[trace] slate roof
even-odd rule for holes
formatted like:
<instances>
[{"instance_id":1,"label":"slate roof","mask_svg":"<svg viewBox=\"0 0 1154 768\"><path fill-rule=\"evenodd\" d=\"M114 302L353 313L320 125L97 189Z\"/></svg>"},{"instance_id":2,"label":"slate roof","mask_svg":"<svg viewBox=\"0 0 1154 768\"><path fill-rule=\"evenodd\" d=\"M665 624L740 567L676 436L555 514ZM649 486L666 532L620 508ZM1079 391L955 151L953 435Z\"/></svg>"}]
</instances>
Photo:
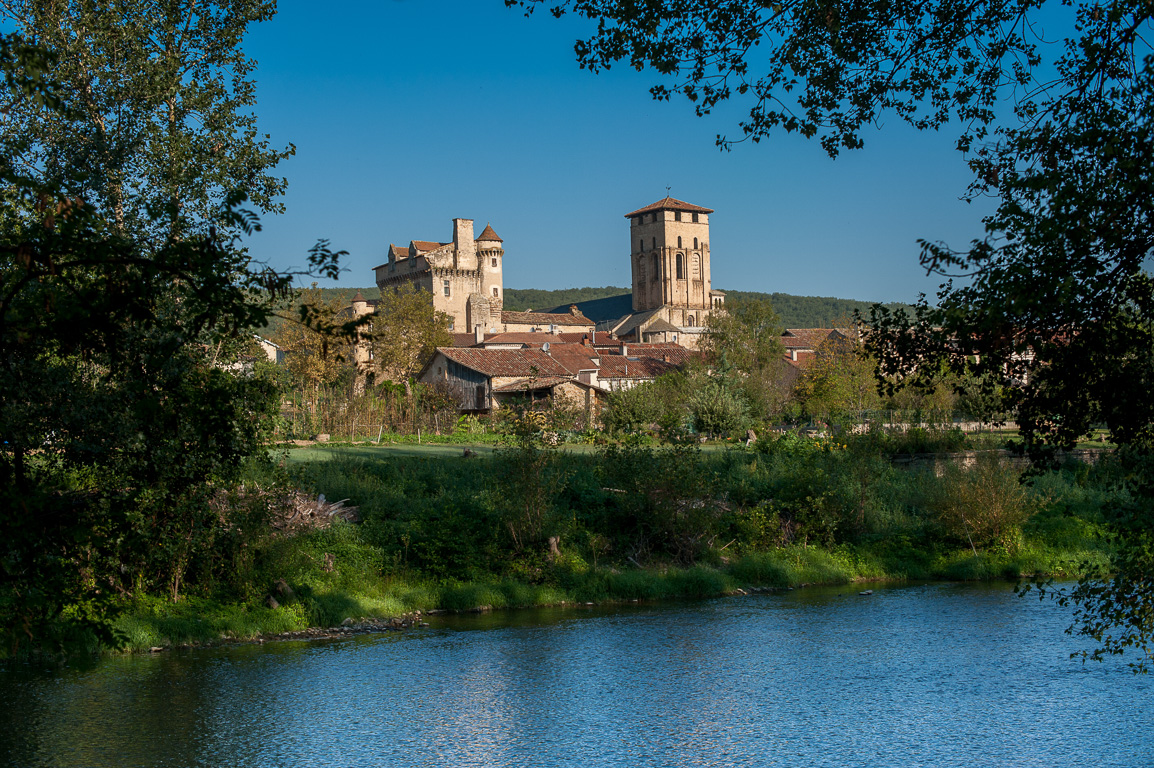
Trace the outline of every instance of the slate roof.
<instances>
[{"instance_id":1,"label":"slate roof","mask_svg":"<svg viewBox=\"0 0 1154 768\"><path fill-rule=\"evenodd\" d=\"M478 241L485 240L503 242L501 238L496 234L488 222L485 228L480 235L474 240Z\"/></svg>"},{"instance_id":2,"label":"slate roof","mask_svg":"<svg viewBox=\"0 0 1154 768\"><path fill-rule=\"evenodd\" d=\"M644 329L644 332L678 332L679 328L675 326L663 318L659 318Z\"/></svg>"},{"instance_id":3,"label":"slate roof","mask_svg":"<svg viewBox=\"0 0 1154 768\"><path fill-rule=\"evenodd\" d=\"M621 295L575 303L579 311L586 317L596 323L600 323L619 319L632 312L632 293L627 293ZM561 313L569 311L569 305L562 305L545 311L552 313Z\"/></svg>"},{"instance_id":4,"label":"slate roof","mask_svg":"<svg viewBox=\"0 0 1154 768\"><path fill-rule=\"evenodd\" d=\"M662 210L675 210L703 213L713 213L713 210L700 206L692 204L668 196L663 199L627 214L623 217L630 218L646 212Z\"/></svg>"}]
</instances>

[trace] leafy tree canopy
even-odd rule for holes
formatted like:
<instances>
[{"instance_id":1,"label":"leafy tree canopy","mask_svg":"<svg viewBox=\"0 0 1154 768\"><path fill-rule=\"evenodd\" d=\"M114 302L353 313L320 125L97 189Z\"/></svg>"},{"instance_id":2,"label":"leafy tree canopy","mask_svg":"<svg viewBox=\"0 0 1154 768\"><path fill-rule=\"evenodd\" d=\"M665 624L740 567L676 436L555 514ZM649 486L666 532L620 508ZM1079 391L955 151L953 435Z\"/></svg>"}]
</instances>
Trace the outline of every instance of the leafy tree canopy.
<instances>
[{"instance_id":1,"label":"leafy tree canopy","mask_svg":"<svg viewBox=\"0 0 1154 768\"><path fill-rule=\"evenodd\" d=\"M375 365L385 379L401 382L410 380L416 376L438 346L452 346L453 338L449 330L450 316L442 311L435 310L429 293L409 287L398 291L387 291L382 295L371 321L372 341Z\"/></svg>"},{"instance_id":2,"label":"leafy tree canopy","mask_svg":"<svg viewBox=\"0 0 1154 768\"><path fill-rule=\"evenodd\" d=\"M829 155L862 145L861 128L889 114L923 130L958 120L957 146L975 175L967 195L995 197L998 208L984 219L985 235L962 249L929 239L922 242L921 265L946 279L934 307L923 301L912 319L877 307L867 340L887 385L933 381L921 371L968 373L1000 389L1013 407L1027 448L1042 460L1056 448L1068 448L1095 423L1104 422L1126 456L1148 456L1154 448L1154 282L1145 267L1154 247L1154 52L1151 47L1153 5L1145 0L1088 0L1060 3L1037 0L918 1L706 0L667 3L660 0L505 0L531 11L537 6L598 20L596 33L574 46L580 65L595 71L623 62L664 76L651 92L658 99L684 94L702 115L724 101L737 100L749 109L740 136L757 141L780 129L818 138ZM1102 626L1126 626L1108 650L1149 646L1149 544L1128 520L1136 514L1148 528L1154 503L1154 484L1136 471L1129 481L1141 502L1136 513L1114 510L1122 545L1123 588L1074 595L1091 617L1081 625L1095 638L1106 638ZM1068 7L1071 20L1055 37L1056 11Z\"/></svg>"},{"instance_id":3,"label":"leafy tree canopy","mask_svg":"<svg viewBox=\"0 0 1154 768\"><path fill-rule=\"evenodd\" d=\"M49 3L7 3L2 10L26 36L0 35L0 64L8 119L0 124L0 463L0 640L9 652L52 644L75 634L62 627L94 630L107 642L116 606L139 590L163 590L176 600L192 585L204 591L231 574L251 552L245 541L261 528L237 517L221 496L237 483L243 462L261 454L265 424L278 399L270 381L245 373L242 356L254 330L264 324L297 277L251 264L237 238L256 229L256 215L240 208L249 186L263 208L263 173L276 158L254 156L243 117L228 117L248 104L247 66L237 52L245 5L171 3L158 6ZM183 111L177 102L219 76L228 86L197 110ZM320 243L309 256L313 271L335 278L337 255ZM179 115L165 124L156 114ZM145 47L157 58L141 59Z\"/></svg>"}]
</instances>

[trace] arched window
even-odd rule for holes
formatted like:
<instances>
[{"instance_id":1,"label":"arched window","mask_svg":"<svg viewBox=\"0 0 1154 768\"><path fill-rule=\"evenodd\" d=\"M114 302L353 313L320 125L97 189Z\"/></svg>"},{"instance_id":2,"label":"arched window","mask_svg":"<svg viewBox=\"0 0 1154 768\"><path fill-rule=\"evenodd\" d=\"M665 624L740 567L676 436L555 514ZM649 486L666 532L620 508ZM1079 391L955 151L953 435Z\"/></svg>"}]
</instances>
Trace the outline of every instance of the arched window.
<instances>
[{"instance_id":1,"label":"arched window","mask_svg":"<svg viewBox=\"0 0 1154 768\"><path fill-rule=\"evenodd\" d=\"M677 253L676 268L676 278L680 280L684 279L684 253Z\"/></svg>"},{"instance_id":2,"label":"arched window","mask_svg":"<svg viewBox=\"0 0 1154 768\"><path fill-rule=\"evenodd\" d=\"M701 276L700 271L700 257L695 253L691 258L691 275L693 279L700 279Z\"/></svg>"},{"instance_id":3,"label":"arched window","mask_svg":"<svg viewBox=\"0 0 1154 768\"><path fill-rule=\"evenodd\" d=\"M682 237L678 235L677 242L677 246L678 248L682 248Z\"/></svg>"},{"instance_id":4,"label":"arched window","mask_svg":"<svg viewBox=\"0 0 1154 768\"><path fill-rule=\"evenodd\" d=\"M698 239L695 237L693 241L693 247L695 250L698 249Z\"/></svg>"},{"instance_id":5,"label":"arched window","mask_svg":"<svg viewBox=\"0 0 1154 768\"><path fill-rule=\"evenodd\" d=\"M688 327L693 327L695 323L695 319L693 315L689 315L687 318L686 323Z\"/></svg>"}]
</instances>

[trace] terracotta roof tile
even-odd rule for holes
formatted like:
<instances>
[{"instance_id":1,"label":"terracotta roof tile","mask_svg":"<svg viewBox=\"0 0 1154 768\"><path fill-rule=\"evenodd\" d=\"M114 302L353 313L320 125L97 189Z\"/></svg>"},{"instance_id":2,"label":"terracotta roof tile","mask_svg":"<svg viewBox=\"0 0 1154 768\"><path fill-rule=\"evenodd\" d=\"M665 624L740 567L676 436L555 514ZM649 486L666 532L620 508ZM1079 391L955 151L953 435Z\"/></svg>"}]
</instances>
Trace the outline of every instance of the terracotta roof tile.
<instances>
[{"instance_id":1,"label":"terracotta roof tile","mask_svg":"<svg viewBox=\"0 0 1154 768\"><path fill-rule=\"evenodd\" d=\"M485 240L503 242L501 238L495 233L490 224L487 223L486 227L476 239L478 241Z\"/></svg>"},{"instance_id":2,"label":"terracotta roof tile","mask_svg":"<svg viewBox=\"0 0 1154 768\"><path fill-rule=\"evenodd\" d=\"M427 241L413 240L411 245L415 246L418 252L432 251L450 244L451 243L443 243L432 241Z\"/></svg>"},{"instance_id":3,"label":"terracotta roof tile","mask_svg":"<svg viewBox=\"0 0 1154 768\"><path fill-rule=\"evenodd\" d=\"M546 353L535 349L497 349L441 347L437 350L447 358L487 376L509 377L554 376L569 376L569 371Z\"/></svg>"},{"instance_id":4,"label":"terracotta roof tile","mask_svg":"<svg viewBox=\"0 0 1154 768\"><path fill-rule=\"evenodd\" d=\"M626 219L644 213L652 211L665 210L683 211L703 213L713 213L714 210L692 204L668 196L663 199L625 215Z\"/></svg>"},{"instance_id":5,"label":"terracotta roof tile","mask_svg":"<svg viewBox=\"0 0 1154 768\"><path fill-rule=\"evenodd\" d=\"M550 313L503 311L501 317L503 323L528 324L541 326L556 325L574 325L591 326L595 324L579 312L575 314L571 313Z\"/></svg>"},{"instance_id":6,"label":"terracotta roof tile","mask_svg":"<svg viewBox=\"0 0 1154 768\"><path fill-rule=\"evenodd\" d=\"M452 333L453 341L453 346L458 348L463 347L470 347L474 346L476 342L476 338L474 333Z\"/></svg>"},{"instance_id":7,"label":"terracotta roof tile","mask_svg":"<svg viewBox=\"0 0 1154 768\"><path fill-rule=\"evenodd\" d=\"M545 343L558 343L563 341L560 334L552 334L545 332L504 332L495 334L487 334L484 340L484 344L523 344L538 348Z\"/></svg>"},{"instance_id":8,"label":"terracotta roof tile","mask_svg":"<svg viewBox=\"0 0 1154 768\"><path fill-rule=\"evenodd\" d=\"M493 392L513 392L535 390L550 388L559 384L574 380L568 376L557 376L555 377L542 377L521 379L498 387L494 387Z\"/></svg>"}]
</instances>

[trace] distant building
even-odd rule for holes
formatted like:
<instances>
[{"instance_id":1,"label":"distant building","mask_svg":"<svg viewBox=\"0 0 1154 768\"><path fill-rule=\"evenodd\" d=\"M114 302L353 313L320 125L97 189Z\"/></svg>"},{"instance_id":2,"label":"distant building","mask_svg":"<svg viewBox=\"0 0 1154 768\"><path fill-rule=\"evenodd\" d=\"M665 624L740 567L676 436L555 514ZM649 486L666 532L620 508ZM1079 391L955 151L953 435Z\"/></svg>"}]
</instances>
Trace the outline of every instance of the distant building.
<instances>
[{"instance_id":1,"label":"distant building","mask_svg":"<svg viewBox=\"0 0 1154 768\"><path fill-rule=\"evenodd\" d=\"M430 293L435 308L451 317L451 331L469 333L479 327L484 332L500 331L503 297L502 265L504 254L503 241L488 224L478 237L473 238L473 219L453 218L453 236L450 242L411 240L407 247L389 246L388 261L374 268L376 283L382 292L408 286Z\"/></svg>"},{"instance_id":2,"label":"distant building","mask_svg":"<svg viewBox=\"0 0 1154 768\"><path fill-rule=\"evenodd\" d=\"M627 340L644 343L676 343L696 349L710 314L723 306L725 293L712 289L709 217L714 210L668 197L627 214L630 224L630 258L632 281L631 300L627 310L616 297L579 303L576 307L597 322L597 329Z\"/></svg>"}]
</instances>

